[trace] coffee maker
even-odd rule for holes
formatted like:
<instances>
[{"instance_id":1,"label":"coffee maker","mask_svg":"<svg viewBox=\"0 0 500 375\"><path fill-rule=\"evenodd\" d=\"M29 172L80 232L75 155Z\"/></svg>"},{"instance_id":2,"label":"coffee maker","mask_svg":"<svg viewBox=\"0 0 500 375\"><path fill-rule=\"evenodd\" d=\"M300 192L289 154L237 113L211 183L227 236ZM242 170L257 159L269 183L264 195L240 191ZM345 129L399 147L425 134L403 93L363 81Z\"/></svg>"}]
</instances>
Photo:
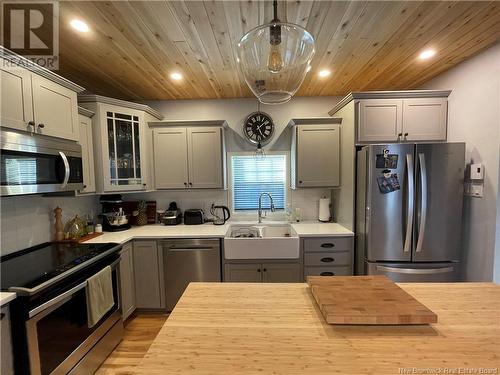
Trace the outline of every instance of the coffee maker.
<instances>
[{"instance_id":1,"label":"coffee maker","mask_svg":"<svg viewBox=\"0 0 500 375\"><path fill-rule=\"evenodd\" d=\"M102 223L103 231L112 232L121 231L126 230L131 228L129 221L129 216L124 212L123 207L123 202L122 198L120 194L113 194L111 195L102 195L100 198L100 202L102 206L102 214L98 216L102 219Z\"/></svg>"}]
</instances>

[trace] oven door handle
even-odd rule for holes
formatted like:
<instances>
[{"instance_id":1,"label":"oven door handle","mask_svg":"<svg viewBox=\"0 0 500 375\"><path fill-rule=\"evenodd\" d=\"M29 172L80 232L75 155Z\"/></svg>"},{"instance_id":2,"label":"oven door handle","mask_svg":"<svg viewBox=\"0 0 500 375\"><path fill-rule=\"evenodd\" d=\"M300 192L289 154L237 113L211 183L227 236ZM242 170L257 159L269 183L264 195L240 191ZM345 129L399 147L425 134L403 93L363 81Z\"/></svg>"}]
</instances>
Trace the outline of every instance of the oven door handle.
<instances>
[{"instance_id":1,"label":"oven door handle","mask_svg":"<svg viewBox=\"0 0 500 375\"><path fill-rule=\"evenodd\" d=\"M71 171L70 169L70 165L67 157L65 153L61 151L59 151L59 154L63 161L64 167L64 178L62 183L61 188L66 188L67 185L69 180Z\"/></svg>"},{"instance_id":2,"label":"oven door handle","mask_svg":"<svg viewBox=\"0 0 500 375\"><path fill-rule=\"evenodd\" d=\"M70 297L78 291L87 287L87 279L81 283L48 301L37 307L29 311L29 317L30 319L34 316L47 309L59 303L64 302L70 299ZM109 265L113 269L115 269L121 259L118 259Z\"/></svg>"},{"instance_id":3,"label":"oven door handle","mask_svg":"<svg viewBox=\"0 0 500 375\"><path fill-rule=\"evenodd\" d=\"M78 291L85 288L87 285L87 279L85 281L70 289L54 298L35 308L29 311L29 317L30 319L34 316L56 304L63 301L69 300L72 295Z\"/></svg>"}]
</instances>

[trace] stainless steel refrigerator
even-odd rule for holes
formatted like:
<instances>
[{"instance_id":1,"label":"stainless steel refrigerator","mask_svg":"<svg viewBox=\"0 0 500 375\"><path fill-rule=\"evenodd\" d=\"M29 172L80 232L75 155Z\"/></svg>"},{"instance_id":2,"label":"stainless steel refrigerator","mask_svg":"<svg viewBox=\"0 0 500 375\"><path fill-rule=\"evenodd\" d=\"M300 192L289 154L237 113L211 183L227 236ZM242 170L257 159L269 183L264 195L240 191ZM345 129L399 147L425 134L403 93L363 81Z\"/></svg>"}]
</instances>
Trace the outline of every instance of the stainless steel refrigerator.
<instances>
[{"instance_id":1,"label":"stainless steel refrigerator","mask_svg":"<svg viewBox=\"0 0 500 375\"><path fill-rule=\"evenodd\" d=\"M407 282L438 281L455 281L460 279L461 241L461 229L465 156L465 143L437 143L435 144L403 144L369 145L358 151L357 166L356 211L356 266L358 274L385 274L395 281Z\"/></svg>"}]
</instances>

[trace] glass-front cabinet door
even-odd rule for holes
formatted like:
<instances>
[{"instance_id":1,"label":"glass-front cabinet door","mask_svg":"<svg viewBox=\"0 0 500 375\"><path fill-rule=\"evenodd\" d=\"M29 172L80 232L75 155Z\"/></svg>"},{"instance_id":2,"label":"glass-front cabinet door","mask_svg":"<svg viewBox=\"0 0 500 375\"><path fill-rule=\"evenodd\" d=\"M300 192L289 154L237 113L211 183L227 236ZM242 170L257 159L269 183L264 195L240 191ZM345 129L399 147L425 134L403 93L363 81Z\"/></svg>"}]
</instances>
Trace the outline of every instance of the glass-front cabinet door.
<instances>
[{"instance_id":1,"label":"glass-front cabinet door","mask_svg":"<svg viewBox=\"0 0 500 375\"><path fill-rule=\"evenodd\" d=\"M107 156L108 162L104 164L104 168L109 171L109 176L108 181L105 181L105 190L113 191L142 190L146 188L144 176L144 168L141 168L144 163L141 157L141 152L143 152L141 145L141 130L140 126L141 120L139 114L134 111L116 111L107 109L104 111L105 115L107 138Z\"/></svg>"}]
</instances>

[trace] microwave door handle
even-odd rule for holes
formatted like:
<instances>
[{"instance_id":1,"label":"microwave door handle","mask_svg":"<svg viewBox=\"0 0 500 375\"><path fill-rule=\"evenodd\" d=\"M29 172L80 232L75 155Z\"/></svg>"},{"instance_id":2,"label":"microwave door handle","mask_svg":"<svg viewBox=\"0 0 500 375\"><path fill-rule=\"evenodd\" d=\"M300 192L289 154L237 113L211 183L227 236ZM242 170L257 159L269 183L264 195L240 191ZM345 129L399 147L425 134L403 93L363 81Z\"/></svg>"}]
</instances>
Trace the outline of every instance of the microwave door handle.
<instances>
[{"instance_id":1,"label":"microwave door handle","mask_svg":"<svg viewBox=\"0 0 500 375\"><path fill-rule=\"evenodd\" d=\"M406 230L403 251L406 253L410 251L414 212L414 172L413 157L411 154L407 154L406 157L407 165L408 181L408 185L407 192L408 190L407 202L408 206L407 211Z\"/></svg>"},{"instance_id":2,"label":"microwave door handle","mask_svg":"<svg viewBox=\"0 0 500 375\"><path fill-rule=\"evenodd\" d=\"M60 151L59 150L59 154L63 161L64 165L64 178L61 187L64 188L67 186L69 180L70 174L70 166L67 157L64 152Z\"/></svg>"},{"instance_id":3,"label":"microwave door handle","mask_svg":"<svg viewBox=\"0 0 500 375\"><path fill-rule=\"evenodd\" d=\"M420 170L421 192L421 210L418 237L415 252L422 252L422 245L425 237L425 233L427 212L428 199L427 182L427 173L425 161L425 154L421 153L419 155Z\"/></svg>"}]
</instances>

